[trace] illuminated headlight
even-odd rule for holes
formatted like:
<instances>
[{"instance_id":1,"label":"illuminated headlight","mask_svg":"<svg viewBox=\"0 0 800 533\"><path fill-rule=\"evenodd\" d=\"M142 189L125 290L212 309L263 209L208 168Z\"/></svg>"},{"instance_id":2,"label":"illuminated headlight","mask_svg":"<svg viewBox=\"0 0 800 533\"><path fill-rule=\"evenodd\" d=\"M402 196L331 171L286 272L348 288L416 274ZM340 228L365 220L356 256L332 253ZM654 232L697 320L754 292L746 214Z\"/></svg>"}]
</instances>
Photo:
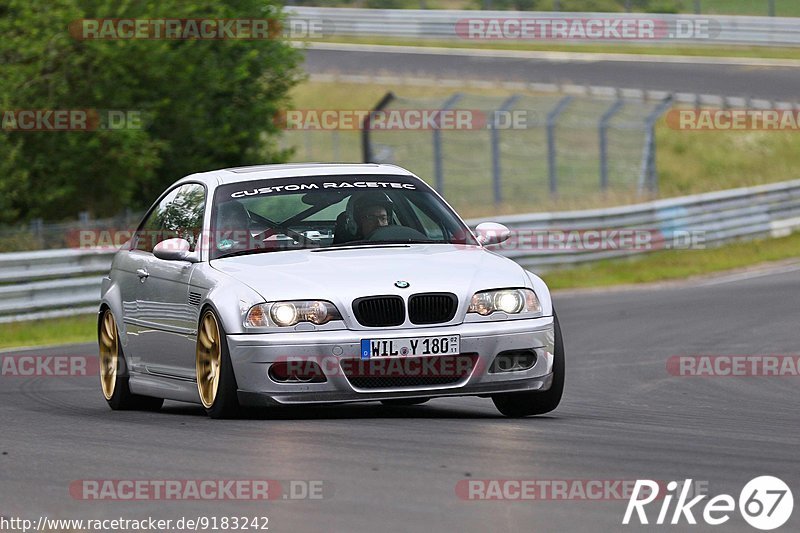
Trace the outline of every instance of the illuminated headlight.
<instances>
[{"instance_id":1,"label":"illuminated headlight","mask_svg":"<svg viewBox=\"0 0 800 533\"><path fill-rule=\"evenodd\" d=\"M247 327L267 327L273 325L284 327L295 325L301 322L309 322L318 326L334 320L342 320L341 315L335 306L330 302L322 300L311 300L309 301L286 301L261 304L252 307L247 314L246 323Z\"/></svg>"},{"instance_id":2,"label":"illuminated headlight","mask_svg":"<svg viewBox=\"0 0 800 533\"><path fill-rule=\"evenodd\" d=\"M486 316L498 311L509 314L532 313L541 313L542 310L541 305L534 291L530 289L503 289L478 292L472 298L468 311L468 313L475 313Z\"/></svg>"}]
</instances>

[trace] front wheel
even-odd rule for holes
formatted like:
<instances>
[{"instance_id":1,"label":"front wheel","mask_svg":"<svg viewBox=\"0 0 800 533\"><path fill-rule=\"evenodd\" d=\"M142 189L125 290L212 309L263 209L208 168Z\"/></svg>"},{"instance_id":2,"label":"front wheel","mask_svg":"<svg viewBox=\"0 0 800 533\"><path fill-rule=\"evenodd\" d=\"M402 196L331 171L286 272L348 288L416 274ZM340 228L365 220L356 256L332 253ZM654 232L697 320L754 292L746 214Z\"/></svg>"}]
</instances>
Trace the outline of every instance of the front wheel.
<instances>
[{"instance_id":1,"label":"front wheel","mask_svg":"<svg viewBox=\"0 0 800 533\"><path fill-rule=\"evenodd\" d=\"M99 370L102 392L108 404L112 410L146 410L155 411L160 409L163 404L164 399L137 395L130 392L128 367L119 340L119 335L114 316L110 309L106 309L98 325L99 355Z\"/></svg>"},{"instance_id":2,"label":"front wheel","mask_svg":"<svg viewBox=\"0 0 800 533\"><path fill-rule=\"evenodd\" d=\"M214 313L209 309L204 312L199 324L196 351L196 375L199 397L208 415L212 418L218 419L235 417L238 413L239 409L237 394L237 386L230 358L224 330Z\"/></svg>"},{"instance_id":3,"label":"front wheel","mask_svg":"<svg viewBox=\"0 0 800 533\"><path fill-rule=\"evenodd\" d=\"M554 312L554 351L553 380L550 388L546 391L538 391L515 393L510 393L493 395L492 399L497 409L504 415L510 417L521 417L544 414L553 411L559 404L561 400L564 386L565 374L565 359L562 335L558 319Z\"/></svg>"}]
</instances>

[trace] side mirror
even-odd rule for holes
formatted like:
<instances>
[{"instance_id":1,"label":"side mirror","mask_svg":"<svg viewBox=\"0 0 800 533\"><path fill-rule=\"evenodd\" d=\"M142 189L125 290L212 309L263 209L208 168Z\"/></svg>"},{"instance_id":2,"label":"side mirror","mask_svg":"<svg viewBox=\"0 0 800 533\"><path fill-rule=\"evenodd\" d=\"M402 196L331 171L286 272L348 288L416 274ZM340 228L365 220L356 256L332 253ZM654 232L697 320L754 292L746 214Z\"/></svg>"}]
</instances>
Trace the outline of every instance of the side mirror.
<instances>
[{"instance_id":1,"label":"side mirror","mask_svg":"<svg viewBox=\"0 0 800 533\"><path fill-rule=\"evenodd\" d=\"M492 222L485 222L480 224L476 227L475 232L478 242L484 246L502 243L510 237L510 230L505 226L501 224Z\"/></svg>"},{"instance_id":2,"label":"side mirror","mask_svg":"<svg viewBox=\"0 0 800 533\"><path fill-rule=\"evenodd\" d=\"M190 245L187 240L180 238L171 238L158 243L154 248L153 253L156 258L169 261L183 261L196 262L196 256L190 250Z\"/></svg>"}]
</instances>

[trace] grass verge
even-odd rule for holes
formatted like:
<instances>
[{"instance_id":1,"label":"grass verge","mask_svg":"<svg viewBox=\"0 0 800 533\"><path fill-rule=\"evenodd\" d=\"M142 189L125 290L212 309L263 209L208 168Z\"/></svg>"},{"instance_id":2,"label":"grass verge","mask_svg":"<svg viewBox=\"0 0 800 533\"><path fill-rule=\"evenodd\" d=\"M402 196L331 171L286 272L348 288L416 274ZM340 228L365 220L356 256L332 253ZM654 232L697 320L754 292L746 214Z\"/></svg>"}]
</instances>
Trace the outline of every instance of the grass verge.
<instances>
[{"instance_id":1,"label":"grass verge","mask_svg":"<svg viewBox=\"0 0 800 533\"><path fill-rule=\"evenodd\" d=\"M736 242L719 247L700 250L680 250L660 251L623 259L604 260L578 267L547 272L542 275L551 289L562 289L602 287L624 284L632 284L684 279L694 276L721 272L768 262L796 258L800 258L800 233L795 233L785 237Z\"/></svg>"},{"instance_id":2,"label":"grass verge","mask_svg":"<svg viewBox=\"0 0 800 533\"><path fill-rule=\"evenodd\" d=\"M96 338L96 329L97 319L96 315L79 315L75 316L4 324L0 324L0 348L7 348L31 346L39 346L85 342L93 342Z\"/></svg>"},{"instance_id":3,"label":"grass verge","mask_svg":"<svg viewBox=\"0 0 800 533\"><path fill-rule=\"evenodd\" d=\"M524 51L612 54L627 54L664 56L746 58L796 60L800 59L800 50L792 47L768 47L725 45L708 45L704 46L667 44L634 44L617 42L608 44L582 43L561 44L548 42L503 40L497 41L480 41L432 39L419 39L343 36L331 36L317 42L381 45L412 46L427 47ZM305 42L315 42L313 39Z\"/></svg>"}]
</instances>

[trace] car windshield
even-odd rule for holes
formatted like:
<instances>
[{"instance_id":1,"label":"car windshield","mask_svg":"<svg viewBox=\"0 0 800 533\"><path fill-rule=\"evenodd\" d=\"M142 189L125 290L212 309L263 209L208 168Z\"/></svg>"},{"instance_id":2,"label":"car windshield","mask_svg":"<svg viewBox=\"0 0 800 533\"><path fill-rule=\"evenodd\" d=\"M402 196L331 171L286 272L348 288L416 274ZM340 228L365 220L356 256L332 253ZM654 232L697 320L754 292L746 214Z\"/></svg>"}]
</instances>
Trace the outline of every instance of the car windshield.
<instances>
[{"instance_id":1,"label":"car windshield","mask_svg":"<svg viewBox=\"0 0 800 533\"><path fill-rule=\"evenodd\" d=\"M478 245L473 236L451 209L420 180L406 176L329 176L279 178L236 183L219 187L215 193L212 215L212 259L254 253L303 249L321 249L346 246L367 246L417 243Z\"/></svg>"}]
</instances>

